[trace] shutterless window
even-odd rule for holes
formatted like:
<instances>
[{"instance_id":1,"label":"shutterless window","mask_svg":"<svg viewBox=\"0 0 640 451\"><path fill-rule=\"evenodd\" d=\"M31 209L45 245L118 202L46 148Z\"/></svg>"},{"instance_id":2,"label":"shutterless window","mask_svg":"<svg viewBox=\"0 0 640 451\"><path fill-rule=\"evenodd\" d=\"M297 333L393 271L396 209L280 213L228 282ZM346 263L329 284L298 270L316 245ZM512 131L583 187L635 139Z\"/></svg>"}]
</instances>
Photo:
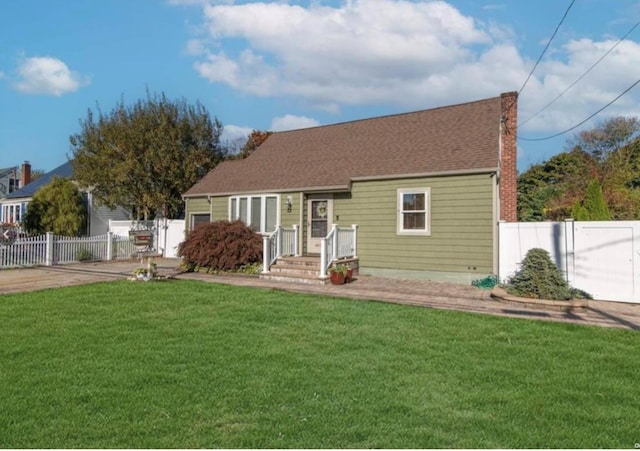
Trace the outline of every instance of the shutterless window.
<instances>
[{"instance_id":1,"label":"shutterless window","mask_svg":"<svg viewBox=\"0 0 640 451\"><path fill-rule=\"evenodd\" d=\"M229 208L230 206L229 216L231 220L235 219L239 219L249 226L255 231L261 233L269 233L273 231L278 223L278 195L259 195L257 196L235 197L230 198Z\"/></svg>"},{"instance_id":2,"label":"shutterless window","mask_svg":"<svg viewBox=\"0 0 640 451\"><path fill-rule=\"evenodd\" d=\"M404 189L398 190L398 207L397 230L398 234L417 235L430 235L430 218L429 214L430 196L430 188L421 188L419 189Z\"/></svg>"},{"instance_id":3,"label":"shutterless window","mask_svg":"<svg viewBox=\"0 0 640 451\"><path fill-rule=\"evenodd\" d=\"M210 214L192 214L191 217L191 228L194 229L197 225L201 224L205 224L211 222L211 218Z\"/></svg>"},{"instance_id":4,"label":"shutterless window","mask_svg":"<svg viewBox=\"0 0 640 451\"><path fill-rule=\"evenodd\" d=\"M261 228L261 210L262 198L258 197L251 197L251 218L250 225L253 230L259 232Z\"/></svg>"}]
</instances>

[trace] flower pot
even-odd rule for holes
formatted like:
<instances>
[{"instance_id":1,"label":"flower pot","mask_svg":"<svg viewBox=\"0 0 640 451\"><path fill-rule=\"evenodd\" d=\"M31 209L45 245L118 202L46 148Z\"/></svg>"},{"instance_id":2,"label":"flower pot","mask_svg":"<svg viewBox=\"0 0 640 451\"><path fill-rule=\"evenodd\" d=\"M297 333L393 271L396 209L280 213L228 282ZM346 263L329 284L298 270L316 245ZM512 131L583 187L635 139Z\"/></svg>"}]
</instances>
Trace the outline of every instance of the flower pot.
<instances>
[{"instance_id":1,"label":"flower pot","mask_svg":"<svg viewBox=\"0 0 640 451\"><path fill-rule=\"evenodd\" d=\"M337 285L344 284L346 279L344 274L341 272L335 272L335 271L330 273L330 280L332 284Z\"/></svg>"}]
</instances>

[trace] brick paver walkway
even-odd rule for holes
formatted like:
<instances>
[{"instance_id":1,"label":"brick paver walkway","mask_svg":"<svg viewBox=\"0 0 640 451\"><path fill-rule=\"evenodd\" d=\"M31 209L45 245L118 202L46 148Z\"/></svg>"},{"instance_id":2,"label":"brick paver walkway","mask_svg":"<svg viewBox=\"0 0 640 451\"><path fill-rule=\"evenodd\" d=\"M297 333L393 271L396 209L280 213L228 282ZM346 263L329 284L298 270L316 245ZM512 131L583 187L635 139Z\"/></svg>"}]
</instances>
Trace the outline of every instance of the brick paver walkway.
<instances>
[{"instance_id":1,"label":"brick paver walkway","mask_svg":"<svg viewBox=\"0 0 640 451\"><path fill-rule=\"evenodd\" d=\"M599 301L589 301L589 308L566 312L508 304L492 299L489 291L466 285L439 282L360 276L352 283L338 286L297 284L266 280L255 277L213 275L197 273L176 274L177 278L252 287L357 299L387 302L416 306L529 319L566 322L580 324L640 330L640 304ZM0 271L0 294L28 291L104 281L121 280L131 276L133 269L142 266L136 261L94 263ZM161 275L175 274L179 261L170 259L155 259Z\"/></svg>"}]
</instances>

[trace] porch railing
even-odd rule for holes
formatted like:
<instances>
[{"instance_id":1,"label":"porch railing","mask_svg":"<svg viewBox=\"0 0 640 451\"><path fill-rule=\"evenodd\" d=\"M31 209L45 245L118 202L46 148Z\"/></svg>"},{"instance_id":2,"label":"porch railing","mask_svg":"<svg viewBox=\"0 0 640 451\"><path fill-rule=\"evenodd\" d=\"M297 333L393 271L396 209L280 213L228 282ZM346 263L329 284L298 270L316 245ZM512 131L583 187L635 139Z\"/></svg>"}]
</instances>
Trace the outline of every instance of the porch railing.
<instances>
[{"instance_id":1,"label":"porch railing","mask_svg":"<svg viewBox=\"0 0 640 451\"><path fill-rule=\"evenodd\" d=\"M294 224L291 228L285 228L281 226L276 226L276 229L269 235L263 237L263 273L267 273L270 267L279 257L293 255L298 255L298 225Z\"/></svg>"},{"instance_id":2,"label":"porch railing","mask_svg":"<svg viewBox=\"0 0 640 451\"><path fill-rule=\"evenodd\" d=\"M327 271L334 261L343 258L357 258L357 225L353 225L349 228L342 228L334 224L327 237L322 239L321 244L321 254L320 277L323 278L327 276Z\"/></svg>"},{"instance_id":3,"label":"porch railing","mask_svg":"<svg viewBox=\"0 0 640 451\"><path fill-rule=\"evenodd\" d=\"M41 236L19 238L11 244L0 245L0 268L6 268L45 265L63 264L88 260L107 260L129 258L136 254L136 248L128 237L115 235L110 232L104 235L92 237L67 237L55 236L52 232Z\"/></svg>"}]
</instances>

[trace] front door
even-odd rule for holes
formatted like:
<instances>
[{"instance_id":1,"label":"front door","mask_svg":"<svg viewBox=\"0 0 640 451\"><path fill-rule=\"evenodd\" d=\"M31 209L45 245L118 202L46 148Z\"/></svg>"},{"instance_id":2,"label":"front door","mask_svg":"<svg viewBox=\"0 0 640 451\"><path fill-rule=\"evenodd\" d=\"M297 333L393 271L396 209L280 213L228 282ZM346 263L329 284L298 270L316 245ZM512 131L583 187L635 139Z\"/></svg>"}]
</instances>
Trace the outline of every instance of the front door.
<instances>
[{"instance_id":1,"label":"front door","mask_svg":"<svg viewBox=\"0 0 640 451\"><path fill-rule=\"evenodd\" d=\"M333 200L331 195L310 195L307 201L307 253L316 254L321 254L321 239L326 237L330 230L333 207Z\"/></svg>"}]
</instances>

